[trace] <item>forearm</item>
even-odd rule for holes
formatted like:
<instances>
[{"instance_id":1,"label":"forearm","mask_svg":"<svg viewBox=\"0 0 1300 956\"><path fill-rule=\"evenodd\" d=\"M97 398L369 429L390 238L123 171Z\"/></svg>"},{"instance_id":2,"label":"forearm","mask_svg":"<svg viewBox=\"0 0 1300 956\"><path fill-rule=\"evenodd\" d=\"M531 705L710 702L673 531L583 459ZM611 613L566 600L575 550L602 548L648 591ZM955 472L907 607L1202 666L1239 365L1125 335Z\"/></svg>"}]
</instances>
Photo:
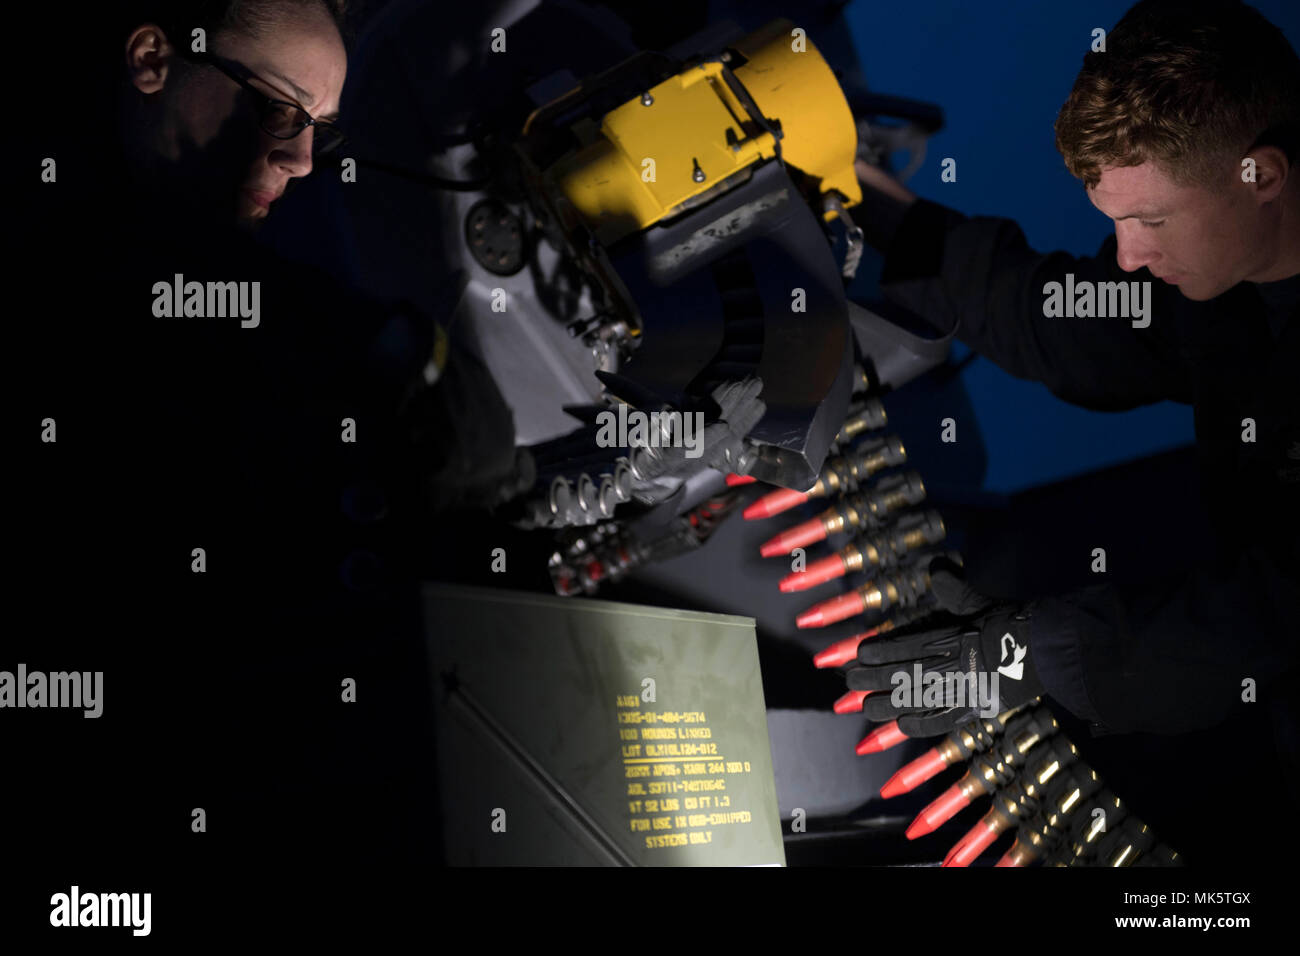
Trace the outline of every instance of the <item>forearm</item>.
<instances>
[{"instance_id":1,"label":"forearm","mask_svg":"<svg viewBox=\"0 0 1300 956\"><path fill-rule=\"evenodd\" d=\"M1078 716L1118 732L1178 733L1211 726L1223 720L1241 702L1248 679L1261 696L1296 663L1297 628L1293 616L1298 597L1296 570L1262 549L1250 548L1226 561L1200 565L1164 584L1135 588L1106 585L1035 601L1031 606L1031 636L1040 676L1051 695Z\"/></svg>"},{"instance_id":2,"label":"forearm","mask_svg":"<svg viewBox=\"0 0 1300 956\"><path fill-rule=\"evenodd\" d=\"M1044 254L1031 249L1013 220L968 216L940 204L919 199L897 184L887 185L878 169L865 176L859 167L865 199L854 216L870 240L886 253L880 288L892 301L922 318L941 335L954 331L960 340L1016 377L1042 382L1060 398L1097 410L1121 410L1164 399L1190 400L1190 389L1178 337L1178 322L1172 321L1167 300L1160 299L1158 320L1147 327L1116 316L1104 319L1051 316L1045 309L1046 294L1053 281L1063 286L1123 287L1129 302L1129 278L1119 268L1108 240L1097 257L1076 257L1060 252ZM1157 308L1149 282L1137 290L1148 318Z\"/></svg>"}]
</instances>

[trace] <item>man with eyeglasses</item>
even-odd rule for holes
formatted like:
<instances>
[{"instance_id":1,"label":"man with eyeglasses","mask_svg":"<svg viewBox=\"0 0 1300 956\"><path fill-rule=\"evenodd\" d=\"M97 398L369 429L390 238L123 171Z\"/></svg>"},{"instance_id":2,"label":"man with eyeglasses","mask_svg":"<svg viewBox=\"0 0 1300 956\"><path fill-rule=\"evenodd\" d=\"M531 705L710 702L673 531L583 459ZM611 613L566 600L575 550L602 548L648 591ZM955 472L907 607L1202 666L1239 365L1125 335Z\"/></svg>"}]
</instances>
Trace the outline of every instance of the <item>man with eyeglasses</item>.
<instances>
[{"instance_id":1,"label":"man with eyeglasses","mask_svg":"<svg viewBox=\"0 0 1300 956\"><path fill-rule=\"evenodd\" d=\"M293 181L309 174L319 159L338 148L344 138L336 123L346 71L346 54L335 19L323 2L263 4L275 16L234 29L196 36L189 23L178 22L169 29L150 22L137 26L127 39L125 54L130 83L137 95L128 98L128 121L133 128L132 157L149 175L162 177L159 184L175 189L184 183L187 208L201 203L213 210L233 209L237 221L248 225L263 219Z\"/></svg>"},{"instance_id":2,"label":"man with eyeglasses","mask_svg":"<svg viewBox=\"0 0 1300 956\"><path fill-rule=\"evenodd\" d=\"M408 836L429 804L414 782L385 791L383 813L367 816L369 782L407 765L426 713L421 644L406 551L420 526L424 548L439 546L439 529L420 524L428 497L444 505L480 504L533 479L518 471L509 412L486 371L436 343L437 315L360 295L337 276L274 254L254 231L288 189L336 155L346 60L334 2L311 0L161 0L146 12L70 33L55 71L36 69L40 94L15 97L11 119L29 169L51 171L33 190L35 214L11 227L23 239L12 268L45 297L38 317L17 323L11 352L22 364L14 420L43 425L48 443L27 442L12 465L23 504L9 541L24 560L12 583L15 615L40 621L9 659L105 673L116 742L148 755L122 775L117 744L101 747L53 729L14 746L43 772L23 796L33 839L86 867L110 859L152 860L152 850L238 854L261 847L272 821L295 821L276 841L306 857L343 841L358 858L427 850ZM259 286L260 323L219 315L156 315L153 288L178 276L207 285ZM209 814L214 840L189 831L195 807ZM70 747L84 754L66 774L49 757ZM349 710L337 693L344 678L356 680L358 707ZM98 794L92 811L74 806L88 779ZM331 239L301 229L299 242Z\"/></svg>"}]
</instances>

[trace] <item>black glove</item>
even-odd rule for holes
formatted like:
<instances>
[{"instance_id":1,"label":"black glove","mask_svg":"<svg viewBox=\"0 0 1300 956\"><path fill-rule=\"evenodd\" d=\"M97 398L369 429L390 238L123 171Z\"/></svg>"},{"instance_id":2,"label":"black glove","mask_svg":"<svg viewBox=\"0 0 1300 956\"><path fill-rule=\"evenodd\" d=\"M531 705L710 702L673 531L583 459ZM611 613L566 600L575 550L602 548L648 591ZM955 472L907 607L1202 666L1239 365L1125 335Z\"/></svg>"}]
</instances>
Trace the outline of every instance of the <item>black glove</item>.
<instances>
[{"instance_id":1,"label":"black glove","mask_svg":"<svg viewBox=\"0 0 1300 956\"><path fill-rule=\"evenodd\" d=\"M897 719L900 731L910 737L945 735L977 716L992 716L1041 696L1045 691L1034 667L1029 645L1029 608L1025 605L996 602L974 590L959 576L959 568L946 558L935 558L930 566L931 589L942 612L938 617L863 641L858 650L858 664L846 670L848 688L874 692L864 700L863 713L871 720L883 722Z\"/></svg>"},{"instance_id":2,"label":"black glove","mask_svg":"<svg viewBox=\"0 0 1300 956\"><path fill-rule=\"evenodd\" d=\"M516 447L513 417L488 368L474 355L453 345L436 383L419 389L405 404L402 415L416 467L424 482L427 510L434 514L455 508L493 508L532 488L536 475L534 461L526 449Z\"/></svg>"}]
</instances>

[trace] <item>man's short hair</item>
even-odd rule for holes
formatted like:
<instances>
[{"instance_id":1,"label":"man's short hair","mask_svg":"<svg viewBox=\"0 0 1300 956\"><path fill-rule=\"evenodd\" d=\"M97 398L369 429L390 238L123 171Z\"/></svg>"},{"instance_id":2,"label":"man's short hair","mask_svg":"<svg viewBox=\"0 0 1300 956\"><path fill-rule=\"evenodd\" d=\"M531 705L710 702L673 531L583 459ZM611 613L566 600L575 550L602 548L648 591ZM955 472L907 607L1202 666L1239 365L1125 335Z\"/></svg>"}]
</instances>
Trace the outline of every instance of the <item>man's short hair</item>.
<instances>
[{"instance_id":1,"label":"man's short hair","mask_svg":"<svg viewBox=\"0 0 1300 956\"><path fill-rule=\"evenodd\" d=\"M188 43L193 28L203 28L210 37L217 32L228 30L258 36L274 27L277 17L296 8L321 7L333 19L340 32L346 34L347 18L351 3L347 0L135 0L125 6L117 19L123 30L130 30L150 21L161 26L173 43Z\"/></svg>"},{"instance_id":2,"label":"man's short hair","mask_svg":"<svg viewBox=\"0 0 1300 956\"><path fill-rule=\"evenodd\" d=\"M1253 8L1236 0L1143 0L1130 9L1105 39L1105 52L1090 51L1055 124L1057 147L1071 173L1093 188L1105 166L1131 166L1153 160L1180 184L1212 185L1253 147L1276 144L1295 162L1300 121L1300 60L1280 30Z\"/></svg>"}]
</instances>

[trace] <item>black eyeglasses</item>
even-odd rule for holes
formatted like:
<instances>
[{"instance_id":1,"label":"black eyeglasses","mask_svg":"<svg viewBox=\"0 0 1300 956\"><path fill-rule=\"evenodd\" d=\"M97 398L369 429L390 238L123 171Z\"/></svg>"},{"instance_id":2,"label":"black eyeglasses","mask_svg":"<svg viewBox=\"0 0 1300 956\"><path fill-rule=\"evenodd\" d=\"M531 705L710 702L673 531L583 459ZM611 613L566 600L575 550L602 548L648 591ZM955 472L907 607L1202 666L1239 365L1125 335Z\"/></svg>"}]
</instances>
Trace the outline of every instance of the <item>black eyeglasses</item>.
<instances>
[{"instance_id":1,"label":"black eyeglasses","mask_svg":"<svg viewBox=\"0 0 1300 956\"><path fill-rule=\"evenodd\" d=\"M259 127L274 138L285 140L293 139L309 126L313 128L312 156L323 156L336 150L345 140L344 134L334 123L313 118L306 110L294 103L269 97L247 81L253 74L246 70L244 76L234 70L227 62L209 53L191 53L186 57L197 62L205 63L218 69L252 96L260 115Z\"/></svg>"}]
</instances>

